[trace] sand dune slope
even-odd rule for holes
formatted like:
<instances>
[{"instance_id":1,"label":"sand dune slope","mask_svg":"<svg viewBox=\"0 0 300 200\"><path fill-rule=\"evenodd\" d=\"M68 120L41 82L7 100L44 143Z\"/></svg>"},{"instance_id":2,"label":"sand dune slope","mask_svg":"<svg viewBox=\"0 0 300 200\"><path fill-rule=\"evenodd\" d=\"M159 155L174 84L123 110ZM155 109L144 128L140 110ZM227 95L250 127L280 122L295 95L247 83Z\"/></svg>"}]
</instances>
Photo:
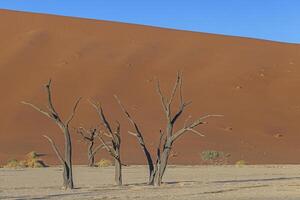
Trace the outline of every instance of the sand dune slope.
<instances>
[{"instance_id":1,"label":"sand dune slope","mask_svg":"<svg viewBox=\"0 0 300 200\"><path fill-rule=\"evenodd\" d=\"M128 163L144 163L143 156L135 139L127 134L129 127L112 95L117 94L138 122L149 140L148 145L154 148L157 142L158 130L163 127L164 117L154 85L154 76L159 78L165 91L169 93L177 70L182 70L184 74L184 96L193 102L183 117L182 123L190 113L193 117L208 114L224 114L223 118L208 120L209 124L199 127L207 136L203 138L190 134L176 144L171 162L176 163L194 164L201 163L200 152L208 149L219 150L230 154L229 163L242 159L254 164L265 163L300 163L298 156L300 152L300 45L288 44L242 38L172 30L118 23L0 10L0 90L2 95L0 106L0 157L1 163L10 158L17 158L32 150L51 154L45 158L51 162L56 160L48 144L40 135L45 134L51 135L62 143L62 136L54 124L36 112L19 103L23 100L34 102L39 105L45 104L45 95L42 85L52 78L55 105L64 118L68 117L73 102L79 96L84 97L72 127L82 124L88 127L98 122L96 114L87 102L88 97L101 100L110 120L120 120L122 124L124 160ZM74 135L75 163L85 163L86 148Z\"/></svg>"}]
</instances>

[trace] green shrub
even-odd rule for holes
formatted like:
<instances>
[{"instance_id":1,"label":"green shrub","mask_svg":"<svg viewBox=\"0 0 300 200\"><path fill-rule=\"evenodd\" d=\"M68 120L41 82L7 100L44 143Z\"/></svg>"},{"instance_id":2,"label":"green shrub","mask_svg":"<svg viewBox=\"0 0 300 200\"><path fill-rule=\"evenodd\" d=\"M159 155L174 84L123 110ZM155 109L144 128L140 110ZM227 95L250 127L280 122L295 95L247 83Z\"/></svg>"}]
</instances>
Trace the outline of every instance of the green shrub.
<instances>
[{"instance_id":1,"label":"green shrub","mask_svg":"<svg viewBox=\"0 0 300 200\"><path fill-rule=\"evenodd\" d=\"M219 158L224 156L224 153L219 151L209 150L207 151L203 151L201 154L202 160L206 161L215 160Z\"/></svg>"},{"instance_id":2,"label":"green shrub","mask_svg":"<svg viewBox=\"0 0 300 200\"><path fill-rule=\"evenodd\" d=\"M211 164L227 164L227 160L230 155L231 154L225 154L224 152L213 150L206 150L201 153L201 157L204 162Z\"/></svg>"}]
</instances>

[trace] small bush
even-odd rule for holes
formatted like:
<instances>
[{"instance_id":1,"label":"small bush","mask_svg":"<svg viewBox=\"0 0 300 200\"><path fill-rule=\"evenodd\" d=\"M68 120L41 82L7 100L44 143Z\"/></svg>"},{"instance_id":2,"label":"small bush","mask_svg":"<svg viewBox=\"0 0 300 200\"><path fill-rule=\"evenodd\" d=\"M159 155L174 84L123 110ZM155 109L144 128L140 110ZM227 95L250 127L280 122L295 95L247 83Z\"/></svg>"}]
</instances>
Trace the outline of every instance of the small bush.
<instances>
[{"instance_id":1,"label":"small bush","mask_svg":"<svg viewBox=\"0 0 300 200\"><path fill-rule=\"evenodd\" d=\"M7 164L3 166L6 168L38 168L47 167L47 165L39 158L40 156L35 152L31 152L26 155L26 159L24 160L19 161L15 159L9 160Z\"/></svg>"},{"instance_id":2,"label":"small bush","mask_svg":"<svg viewBox=\"0 0 300 200\"><path fill-rule=\"evenodd\" d=\"M26 155L27 159L27 160L24 161L26 167L31 168L38 168L47 167L47 165L39 158L40 156L39 154L33 151L31 152Z\"/></svg>"},{"instance_id":3,"label":"small bush","mask_svg":"<svg viewBox=\"0 0 300 200\"><path fill-rule=\"evenodd\" d=\"M36 159L29 159L26 161L25 162L26 167L31 168L40 168L47 167L47 166L42 160Z\"/></svg>"},{"instance_id":4,"label":"small bush","mask_svg":"<svg viewBox=\"0 0 300 200\"><path fill-rule=\"evenodd\" d=\"M240 160L236 161L235 165L240 167L248 164L245 160Z\"/></svg>"},{"instance_id":5,"label":"small bush","mask_svg":"<svg viewBox=\"0 0 300 200\"><path fill-rule=\"evenodd\" d=\"M211 160L215 160L219 158L224 156L224 153L222 152L217 151L213 151L209 150L210 151L203 151L201 154L202 160L207 161Z\"/></svg>"},{"instance_id":6,"label":"small bush","mask_svg":"<svg viewBox=\"0 0 300 200\"><path fill-rule=\"evenodd\" d=\"M225 154L224 152L212 150L206 150L201 153L201 157L203 161L209 164L227 164L227 160L230 155L231 154Z\"/></svg>"},{"instance_id":7,"label":"small bush","mask_svg":"<svg viewBox=\"0 0 300 200\"><path fill-rule=\"evenodd\" d=\"M40 157L39 154L34 151L30 152L26 155L28 159L36 159Z\"/></svg>"},{"instance_id":8,"label":"small bush","mask_svg":"<svg viewBox=\"0 0 300 200\"><path fill-rule=\"evenodd\" d=\"M6 165L2 166L5 168L21 168L22 166L19 162L19 161L15 159L12 159L8 161Z\"/></svg>"},{"instance_id":9,"label":"small bush","mask_svg":"<svg viewBox=\"0 0 300 200\"><path fill-rule=\"evenodd\" d=\"M96 162L96 166L99 167L104 167L113 166L113 164L111 160L103 159L101 159L97 164Z\"/></svg>"}]
</instances>

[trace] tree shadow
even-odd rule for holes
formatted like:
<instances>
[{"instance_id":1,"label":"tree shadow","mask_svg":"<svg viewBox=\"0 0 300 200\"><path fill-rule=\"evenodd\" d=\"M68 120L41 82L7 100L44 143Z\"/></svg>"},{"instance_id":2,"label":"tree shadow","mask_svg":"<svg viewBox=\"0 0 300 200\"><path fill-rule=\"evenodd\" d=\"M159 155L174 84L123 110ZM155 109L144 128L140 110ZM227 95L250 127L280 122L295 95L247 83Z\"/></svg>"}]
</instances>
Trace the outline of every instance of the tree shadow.
<instances>
[{"instance_id":1,"label":"tree shadow","mask_svg":"<svg viewBox=\"0 0 300 200\"><path fill-rule=\"evenodd\" d=\"M290 180L295 180L300 179L300 177L276 177L278 178L273 178L257 179L250 179L234 180L230 180L216 181L211 182L213 183L238 183L255 182L264 182L273 181Z\"/></svg>"},{"instance_id":2,"label":"tree shadow","mask_svg":"<svg viewBox=\"0 0 300 200\"><path fill-rule=\"evenodd\" d=\"M169 185L173 185L185 183L203 183L203 181L165 181L167 182L162 182L162 184Z\"/></svg>"},{"instance_id":3,"label":"tree shadow","mask_svg":"<svg viewBox=\"0 0 300 200\"><path fill-rule=\"evenodd\" d=\"M126 190L132 187L146 187L151 189L164 188L162 187L154 187L153 185L149 185L146 181L141 183L135 183L125 184L121 186L114 185L112 184L94 188L82 187L78 187L71 191L67 193L53 194L46 195L38 197L33 197L29 195L27 196L0 196L1 200L3 198L21 200L29 199L32 200L37 200L57 198L61 198L70 196L75 195L89 196L94 192L109 191L113 191ZM162 186L174 186L180 184L192 184L215 183L242 183L265 182L273 181L296 180L300 180L300 176L298 177L279 177L275 178L253 179L231 180L224 180L207 182L199 181L167 181L162 183ZM211 194L215 194L227 192L232 192L247 189L251 189L265 187L270 186L265 184L263 185L254 185L244 186L233 188L224 189L197 193L199 195ZM76 191L81 189L87 189L87 191Z\"/></svg>"},{"instance_id":4,"label":"tree shadow","mask_svg":"<svg viewBox=\"0 0 300 200\"><path fill-rule=\"evenodd\" d=\"M38 197L33 197L29 195L25 196L8 196L2 197L0 196L2 198L12 199L19 200L39 200L55 198L62 198L68 196L75 195L79 195L90 194L90 191L85 191L87 192L73 192L61 194L51 194Z\"/></svg>"},{"instance_id":5,"label":"tree shadow","mask_svg":"<svg viewBox=\"0 0 300 200\"><path fill-rule=\"evenodd\" d=\"M241 187L233 188L218 190L210 191L199 193L198 192L199 196L201 193L201 195L210 194L217 194L221 193L230 192L238 191L248 189L253 189L258 188L269 187L269 185L253 185L251 186L245 186Z\"/></svg>"}]
</instances>

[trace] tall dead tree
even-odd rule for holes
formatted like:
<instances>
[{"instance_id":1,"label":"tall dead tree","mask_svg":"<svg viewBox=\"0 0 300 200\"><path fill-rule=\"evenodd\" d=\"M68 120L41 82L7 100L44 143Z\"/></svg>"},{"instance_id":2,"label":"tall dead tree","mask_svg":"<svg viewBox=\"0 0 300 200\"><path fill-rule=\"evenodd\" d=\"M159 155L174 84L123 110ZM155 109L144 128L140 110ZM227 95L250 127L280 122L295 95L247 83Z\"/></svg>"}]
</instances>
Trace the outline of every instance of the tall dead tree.
<instances>
[{"instance_id":1,"label":"tall dead tree","mask_svg":"<svg viewBox=\"0 0 300 200\"><path fill-rule=\"evenodd\" d=\"M82 140L86 143L88 147L87 151L88 161L88 166L90 167L94 167L95 165L95 157L96 153L104 147L103 143L95 147L96 139L98 135L98 131L97 128L92 128L88 130L83 127L79 127L77 130L77 133L81 136Z\"/></svg>"},{"instance_id":2,"label":"tall dead tree","mask_svg":"<svg viewBox=\"0 0 300 200\"><path fill-rule=\"evenodd\" d=\"M101 105L101 104L93 102L90 102L93 107L94 107L96 111L99 116L101 123L105 128L107 132L103 132L103 134L99 134L98 136L104 147L108 152L114 159L115 171L115 181L116 185L122 185L122 167L121 156L120 152L121 148L120 125L120 124L117 120L115 129L113 130L111 125L109 121L106 119L105 114ZM109 138L110 138L110 142L104 141L106 140L102 137L105 136Z\"/></svg>"},{"instance_id":3,"label":"tall dead tree","mask_svg":"<svg viewBox=\"0 0 300 200\"><path fill-rule=\"evenodd\" d=\"M73 107L71 115L68 118L65 122L63 121L57 112L52 102L51 85L51 78L48 83L45 87L46 87L46 89L48 100L47 111L44 110L38 107L33 104L26 102L23 101L22 103L31 107L42 114L49 118L55 122L62 132L64 136L64 157L61 153L54 141L48 136L44 135L44 136L50 143L56 155L60 161L63 166L63 188L66 189L73 189L74 187L73 181L72 164L72 144L71 137L69 129L70 122L73 120L77 107L81 99L82 98L78 98Z\"/></svg>"},{"instance_id":4,"label":"tall dead tree","mask_svg":"<svg viewBox=\"0 0 300 200\"><path fill-rule=\"evenodd\" d=\"M137 138L140 145L145 155L148 162L149 170L149 183L156 186L160 185L168 163L169 158L174 142L178 140L183 135L188 132L196 134L200 136L205 136L194 128L198 126L205 123L203 120L210 117L216 117L222 115L208 115L200 117L192 122L188 122L189 118L186 120L181 129L174 131L174 126L179 118L183 113L185 109L192 102L186 102L183 100L182 89L182 75L179 73L177 73L177 77L173 89L169 98L164 95L161 90L159 81L157 81L157 92L160 98L163 110L166 117L166 124L165 133L160 130L160 134L159 143L157 149L156 161L154 162L149 151L144 142L143 135L138 126L124 107L118 98L117 99L122 109L130 123L134 126L135 132L129 132ZM178 92L179 104L176 112L172 115L172 104Z\"/></svg>"},{"instance_id":5,"label":"tall dead tree","mask_svg":"<svg viewBox=\"0 0 300 200\"><path fill-rule=\"evenodd\" d=\"M125 114L131 124L135 129L136 133L129 131L129 135L130 134L136 137L142 150L144 153L147 161L149 173L149 177L148 184L153 185L154 183L154 177L155 173L154 163L151 155L145 143L143 135L139 127L135 121L133 119L129 113L122 104L118 97L116 95L115 97L119 104L122 110Z\"/></svg>"}]
</instances>

